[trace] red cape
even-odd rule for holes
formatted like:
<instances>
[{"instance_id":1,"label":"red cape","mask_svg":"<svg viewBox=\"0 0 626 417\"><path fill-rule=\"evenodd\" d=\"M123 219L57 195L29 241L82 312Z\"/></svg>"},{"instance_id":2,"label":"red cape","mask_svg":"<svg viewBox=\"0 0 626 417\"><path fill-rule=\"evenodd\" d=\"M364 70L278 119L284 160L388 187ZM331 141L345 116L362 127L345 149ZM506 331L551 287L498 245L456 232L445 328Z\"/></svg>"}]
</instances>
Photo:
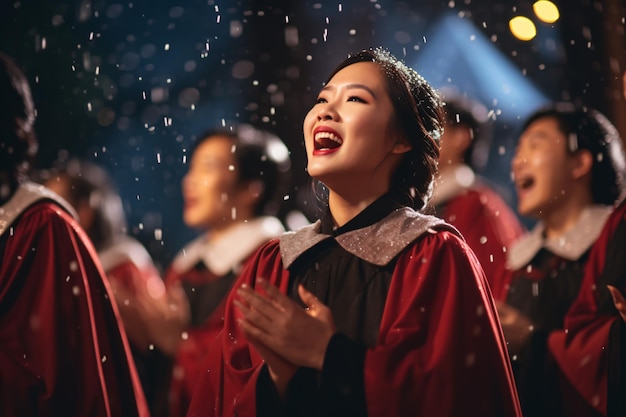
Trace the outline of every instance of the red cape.
<instances>
[{"instance_id":1,"label":"red cape","mask_svg":"<svg viewBox=\"0 0 626 417\"><path fill-rule=\"evenodd\" d=\"M77 222L56 204L44 201L36 203L25 210L2 239L5 243L0 264L0 415L7 416L145 416L149 414L121 322L95 251Z\"/></svg>"},{"instance_id":2,"label":"red cape","mask_svg":"<svg viewBox=\"0 0 626 417\"><path fill-rule=\"evenodd\" d=\"M478 263L466 244L454 234L446 231L426 234L402 252L397 261L381 322L377 346L367 350L364 371L368 416L498 416L521 416L520 409L504 340L488 286ZM261 357L248 343L237 325L233 290L227 299L224 330L206 356L201 380L193 396L188 416L230 416L251 417L256 415L256 382L263 364ZM257 277L266 277L284 293L288 290L289 272L283 268L278 240L261 247L238 281L236 287L246 282L253 286Z\"/></svg>"},{"instance_id":3,"label":"red cape","mask_svg":"<svg viewBox=\"0 0 626 417\"><path fill-rule=\"evenodd\" d=\"M157 268L153 263L140 263L130 257L120 257L112 261L109 259L103 259L100 255L100 259L107 278L109 282L121 288L129 294L129 298L123 299L116 298L120 316L125 327L134 354L135 360L141 359L141 355L149 355L151 348L151 340L143 319L134 312L132 304L135 300L134 299L139 291L145 291L151 286L151 281L155 280L162 281ZM132 244L140 245L138 242Z\"/></svg>"},{"instance_id":4,"label":"red cape","mask_svg":"<svg viewBox=\"0 0 626 417\"><path fill-rule=\"evenodd\" d=\"M169 416L174 417L185 416L193 391L200 378L201 370L200 366L207 351L223 328L223 322L225 303L225 298L219 304L212 313L201 326L190 328L187 332L187 337L181 343L175 355L171 383L169 389ZM201 271L188 271L182 275L171 268L167 272L165 280L167 285L172 285L177 282L187 281L201 283L222 278L207 270Z\"/></svg>"},{"instance_id":5,"label":"red cape","mask_svg":"<svg viewBox=\"0 0 626 417\"><path fill-rule=\"evenodd\" d=\"M441 217L459 230L476 255L482 266L495 298L501 300L506 298L508 278L508 271L506 267L506 251L525 231L514 212L495 191L484 185L477 185L472 188L465 190L445 203L445 208Z\"/></svg>"},{"instance_id":6,"label":"red cape","mask_svg":"<svg viewBox=\"0 0 626 417\"><path fill-rule=\"evenodd\" d=\"M616 310L612 315L598 315L598 291L609 291L605 288L597 288L597 281L605 269L607 251L607 247L620 223L626 221L626 202L622 202L611 214L591 251L585 268L583 281L577 299L569 310L564 322L564 331L555 332L550 335L549 342L550 351L567 381L585 401L603 415L607 415L607 389L609 333L614 322L621 319Z\"/></svg>"}]
</instances>

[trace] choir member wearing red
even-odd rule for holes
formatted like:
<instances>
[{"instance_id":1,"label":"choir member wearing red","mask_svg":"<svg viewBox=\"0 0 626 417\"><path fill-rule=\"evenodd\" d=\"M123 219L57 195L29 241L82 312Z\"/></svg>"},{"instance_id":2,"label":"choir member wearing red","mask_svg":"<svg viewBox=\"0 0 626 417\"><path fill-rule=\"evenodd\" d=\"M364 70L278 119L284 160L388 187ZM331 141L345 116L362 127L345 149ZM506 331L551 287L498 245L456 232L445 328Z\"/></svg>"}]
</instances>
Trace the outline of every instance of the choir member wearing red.
<instances>
[{"instance_id":1,"label":"choir member wearing red","mask_svg":"<svg viewBox=\"0 0 626 417\"><path fill-rule=\"evenodd\" d=\"M559 103L538 110L525 122L512 164L518 199L518 210L520 214L539 220L534 228L509 250L509 266L511 270L506 302L499 305L501 322L508 343L524 416L560 416L564 413L555 364L548 352L547 341L550 333L564 328L564 316L578 295L590 249L598 237L614 203L620 194L624 161L622 142L614 126L601 113L589 108L580 108L568 103Z\"/></svg>"},{"instance_id":2,"label":"choir member wearing red","mask_svg":"<svg viewBox=\"0 0 626 417\"><path fill-rule=\"evenodd\" d=\"M35 112L27 79L10 58L0 53L0 415L9 417L24 416L150 416L118 311L95 251L87 236L73 216L73 209L44 187L25 180L26 170L36 151L36 139L34 129Z\"/></svg>"},{"instance_id":3,"label":"choir member wearing red","mask_svg":"<svg viewBox=\"0 0 626 417\"><path fill-rule=\"evenodd\" d=\"M590 254L584 272L584 277L578 297L568 312L564 320L564 329L552 333L549 338L549 349L559 366L565 407L569 415L578 416L626 416L626 403L624 395L626 391L626 302L623 295L626 290L626 210L626 195L624 195L606 223ZM623 92L626 99L626 70L623 74Z\"/></svg>"},{"instance_id":4,"label":"choir member wearing red","mask_svg":"<svg viewBox=\"0 0 626 417\"><path fill-rule=\"evenodd\" d=\"M626 416L626 405L623 394L626 387L625 331L626 307L622 294L626 289L626 255L624 242L626 241L626 201L622 201L608 219L600 236L595 243L589 256L579 296L565 317L563 330L553 332L549 339L550 352L558 364L562 377L563 404L569 415L578 416Z\"/></svg>"},{"instance_id":5,"label":"choir member wearing red","mask_svg":"<svg viewBox=\"0 0 626 417\"><path fill-rule=\"evenodd\" d=\"M442 220L412 209L426 206L436 171L443 116L440 98L423 78L382 48L351 55L333 71L303 123L309 173L328 191L324 213L319 221L273 240L258 250L227 298L224 330L209 351L187 416L520 416L519 404L495 307L481 265L457 231Z\"/></svg>"},{"instance_id":6,"label":"choir member wearing red","mask_svg":"<svg viewBox=\"0 0 626 417\"><path fill-rule=\"evenodd\" d=\"M66 161L58 161L54 168L40 172L41 180L47 188L57 193L75 209L81 227L86 231L96 250L100 261L114 294L124 327L128 336L135 363L148 403L153 411L159 402L157 397L161 395L155 382L161 378L165 371L164 361L155 350L143 318L137 308L137 291L163 293L163 286L161 277L149 253L139 241L128 234L125 214L121 198L112 180L103 168L89 161L73 158Z\"/></svg>"},{"instance_id":7,"label":"choir member wearing red","mask_svg":"<svg viewBox=\"0 0 626 417\"><path fill-rule=\"evenodd\" d=\"M435 182L434 194L430 204L435 207L435 214L456 227L479 259L495 298L502 298L505 293L503 280L506 276L506 253L511 246L525 231L517 216L501 195L499 188L476 172L476 167L486 164L489 151L490 132L486 108L479 103L462 96L458 93L449 92L444 94L445 110L446 114L439 160L439 176Z\"/></svg>"},{"instance_id":8,"label":"choir member wearing red","mask_svg":"<svg viewBox=\"0 0 626 417\"><path fill-rule=\"evenodd\" d=\"M156 298L150 297L145 306L148 327L159 350L173 358L173 367L170 374L168 406L170 417L185 416L193 390L201 374L200 367L204 354L223 327L225 298L234 281L249 258L263 243L285 231L282 223L275 215L288 184L290 160L287 148L277 136L248 125L241 125L230 129L211 130L200 135L191 153L189 170L182 182L184 205L183 217L186 225L201 232L197 238L183 247L167 270L164 278L167 291L164 297Z\"/></svg>"}]
</instances>

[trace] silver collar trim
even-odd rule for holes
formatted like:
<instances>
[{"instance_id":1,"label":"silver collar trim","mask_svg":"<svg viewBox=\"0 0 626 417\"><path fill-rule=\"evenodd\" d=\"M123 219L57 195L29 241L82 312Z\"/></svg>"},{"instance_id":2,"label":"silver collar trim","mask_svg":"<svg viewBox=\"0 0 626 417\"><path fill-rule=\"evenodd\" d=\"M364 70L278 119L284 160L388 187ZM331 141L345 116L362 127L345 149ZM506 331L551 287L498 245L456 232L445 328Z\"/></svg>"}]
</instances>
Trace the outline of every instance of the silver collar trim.
<instances>
[{"instance_id":1,"label":"silver collar trim","mask_svg":"<svg viewBox=\"0 0 626 417\"><path fill-rule=\"evenodd\" d=\"M251 220L234 226L216 242L209 242L207 234L201 235L183 248L173 261L172 266L175 271L183 273L188 271L201 261L216 275L225 275L265 242L282 234L285 230L279 219L268 216Z\"/></svg>"},{"instance_id":2,"label":"silver collar trim","mask_svg":"<svg viewBox=\"0 0 626 417\"><path fill-rule=\"evenodd\" d=\"M598 237L612 209L610 206L598 205L593 205L584 209L575 225L557 239L544 239L543 235L545 227L542 222L537 223L531 231L514 243L508 252L507 261L509 269L517 270L527 265L541 249L545 248L556 255L569 260L577 260L591 247Z\"/></svg>"},{"instance_id":3,"label":"silver collar trim","mask_svg":"<svg viewBox=\"0 0 626 417\"><path fill-rule=\"evenodd\" d=\"M434 216L425 215L406 207L394 211L382 220L372 225L338 235L335 239L341 247L350 253L370 263L381 266L386 265L408 246L424 233L436 233L436 230L448 230L460 236L459 232L452 226L446 223L441 219ZM321 223L319 220L294 232L288 232L280 237L280 252L284 268L288 269L293 263L297 259L308 250L320 242L333 236L320 234Z\"/></svg>"},{"instance_id":4,"label":"silver collar trim","mask_svg":"<svg viewBox=\"0 0 626 417\"><path fill-rule=\"evenodd\" d=\"M21 184L9 201L0 207L0 237L10 228L18 216L37 201L46 199L54 201L66 211L74 218L77 218L75 211L63 198L42 185L27 181Z\"/></svg>"}]
</instances>

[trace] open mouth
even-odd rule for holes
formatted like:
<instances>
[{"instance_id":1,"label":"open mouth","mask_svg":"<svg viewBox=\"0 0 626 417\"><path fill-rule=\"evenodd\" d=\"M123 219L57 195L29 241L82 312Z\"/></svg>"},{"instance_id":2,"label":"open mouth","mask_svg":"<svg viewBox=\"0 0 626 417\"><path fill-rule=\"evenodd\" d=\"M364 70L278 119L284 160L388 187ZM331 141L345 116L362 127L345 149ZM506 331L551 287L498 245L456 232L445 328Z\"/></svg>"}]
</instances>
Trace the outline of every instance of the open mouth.
<instances>
[{"instance_id":1,"label":"open mouth","mask_svg":"<svg viewBox=\"0 0 626 417\"><path fill-rule=\"evenodd\" d=\"M184 198L184 207L185 209L189 209L195 205L197 200L195 198L187 197L189 198Z\"/></svg>"},{"instance_id":2,"label":"open mouth","mask_svg":"<svg viewBox=\"0 0 626 417\"><path fill-rule=\"evenodd\" d=\"M527 191L533 187L535 182L535 179L531 176L523 176L516 180L516 185L518 190L521 191Z\"/></svg>"},{"instance_id":3,"label":"open mouth","mask_svg":"<svg viewBox=\"0 0 626 417\"><path fill-rule=\"evenodd\" d=\"M314 149L322 151L338 149L342 145L343 141L341 137L334 133L329 131L320 131L315 133L314 140Z\"/></svg>"}]
</instances>

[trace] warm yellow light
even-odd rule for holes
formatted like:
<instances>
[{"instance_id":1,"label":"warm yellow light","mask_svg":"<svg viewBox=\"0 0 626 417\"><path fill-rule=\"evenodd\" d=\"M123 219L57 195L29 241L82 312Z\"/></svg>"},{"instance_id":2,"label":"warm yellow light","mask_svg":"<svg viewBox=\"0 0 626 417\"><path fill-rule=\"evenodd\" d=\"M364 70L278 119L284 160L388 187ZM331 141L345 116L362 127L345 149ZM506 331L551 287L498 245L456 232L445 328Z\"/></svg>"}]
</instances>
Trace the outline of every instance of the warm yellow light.
<instances>
[{"instance_id":1,"label":"warm yellow light","mask_svg":"<svg viewBox=\"0 0 626 417\"><path fill-rule=\"evenodd\" d=\"M536 36L536 28L534 24L531 20L526 17L522 16L516 16L509 21L509 26L510 30L515 37L519 39L524 41L528 41L532 39Z\"/></svg>"},{"instance_id":2,"label":"warm yellow light","mask_svg":"<svg viewBox=\"0 0 626 417\"><path fill-rule=\"evenodd\" d=\"M542 21L546 23L553 23L557 21L560 16L559 11L556 5L550 1L544 0L539 0L533 4L533 9L537 17Z\"/></svg>"}]
</instances>

